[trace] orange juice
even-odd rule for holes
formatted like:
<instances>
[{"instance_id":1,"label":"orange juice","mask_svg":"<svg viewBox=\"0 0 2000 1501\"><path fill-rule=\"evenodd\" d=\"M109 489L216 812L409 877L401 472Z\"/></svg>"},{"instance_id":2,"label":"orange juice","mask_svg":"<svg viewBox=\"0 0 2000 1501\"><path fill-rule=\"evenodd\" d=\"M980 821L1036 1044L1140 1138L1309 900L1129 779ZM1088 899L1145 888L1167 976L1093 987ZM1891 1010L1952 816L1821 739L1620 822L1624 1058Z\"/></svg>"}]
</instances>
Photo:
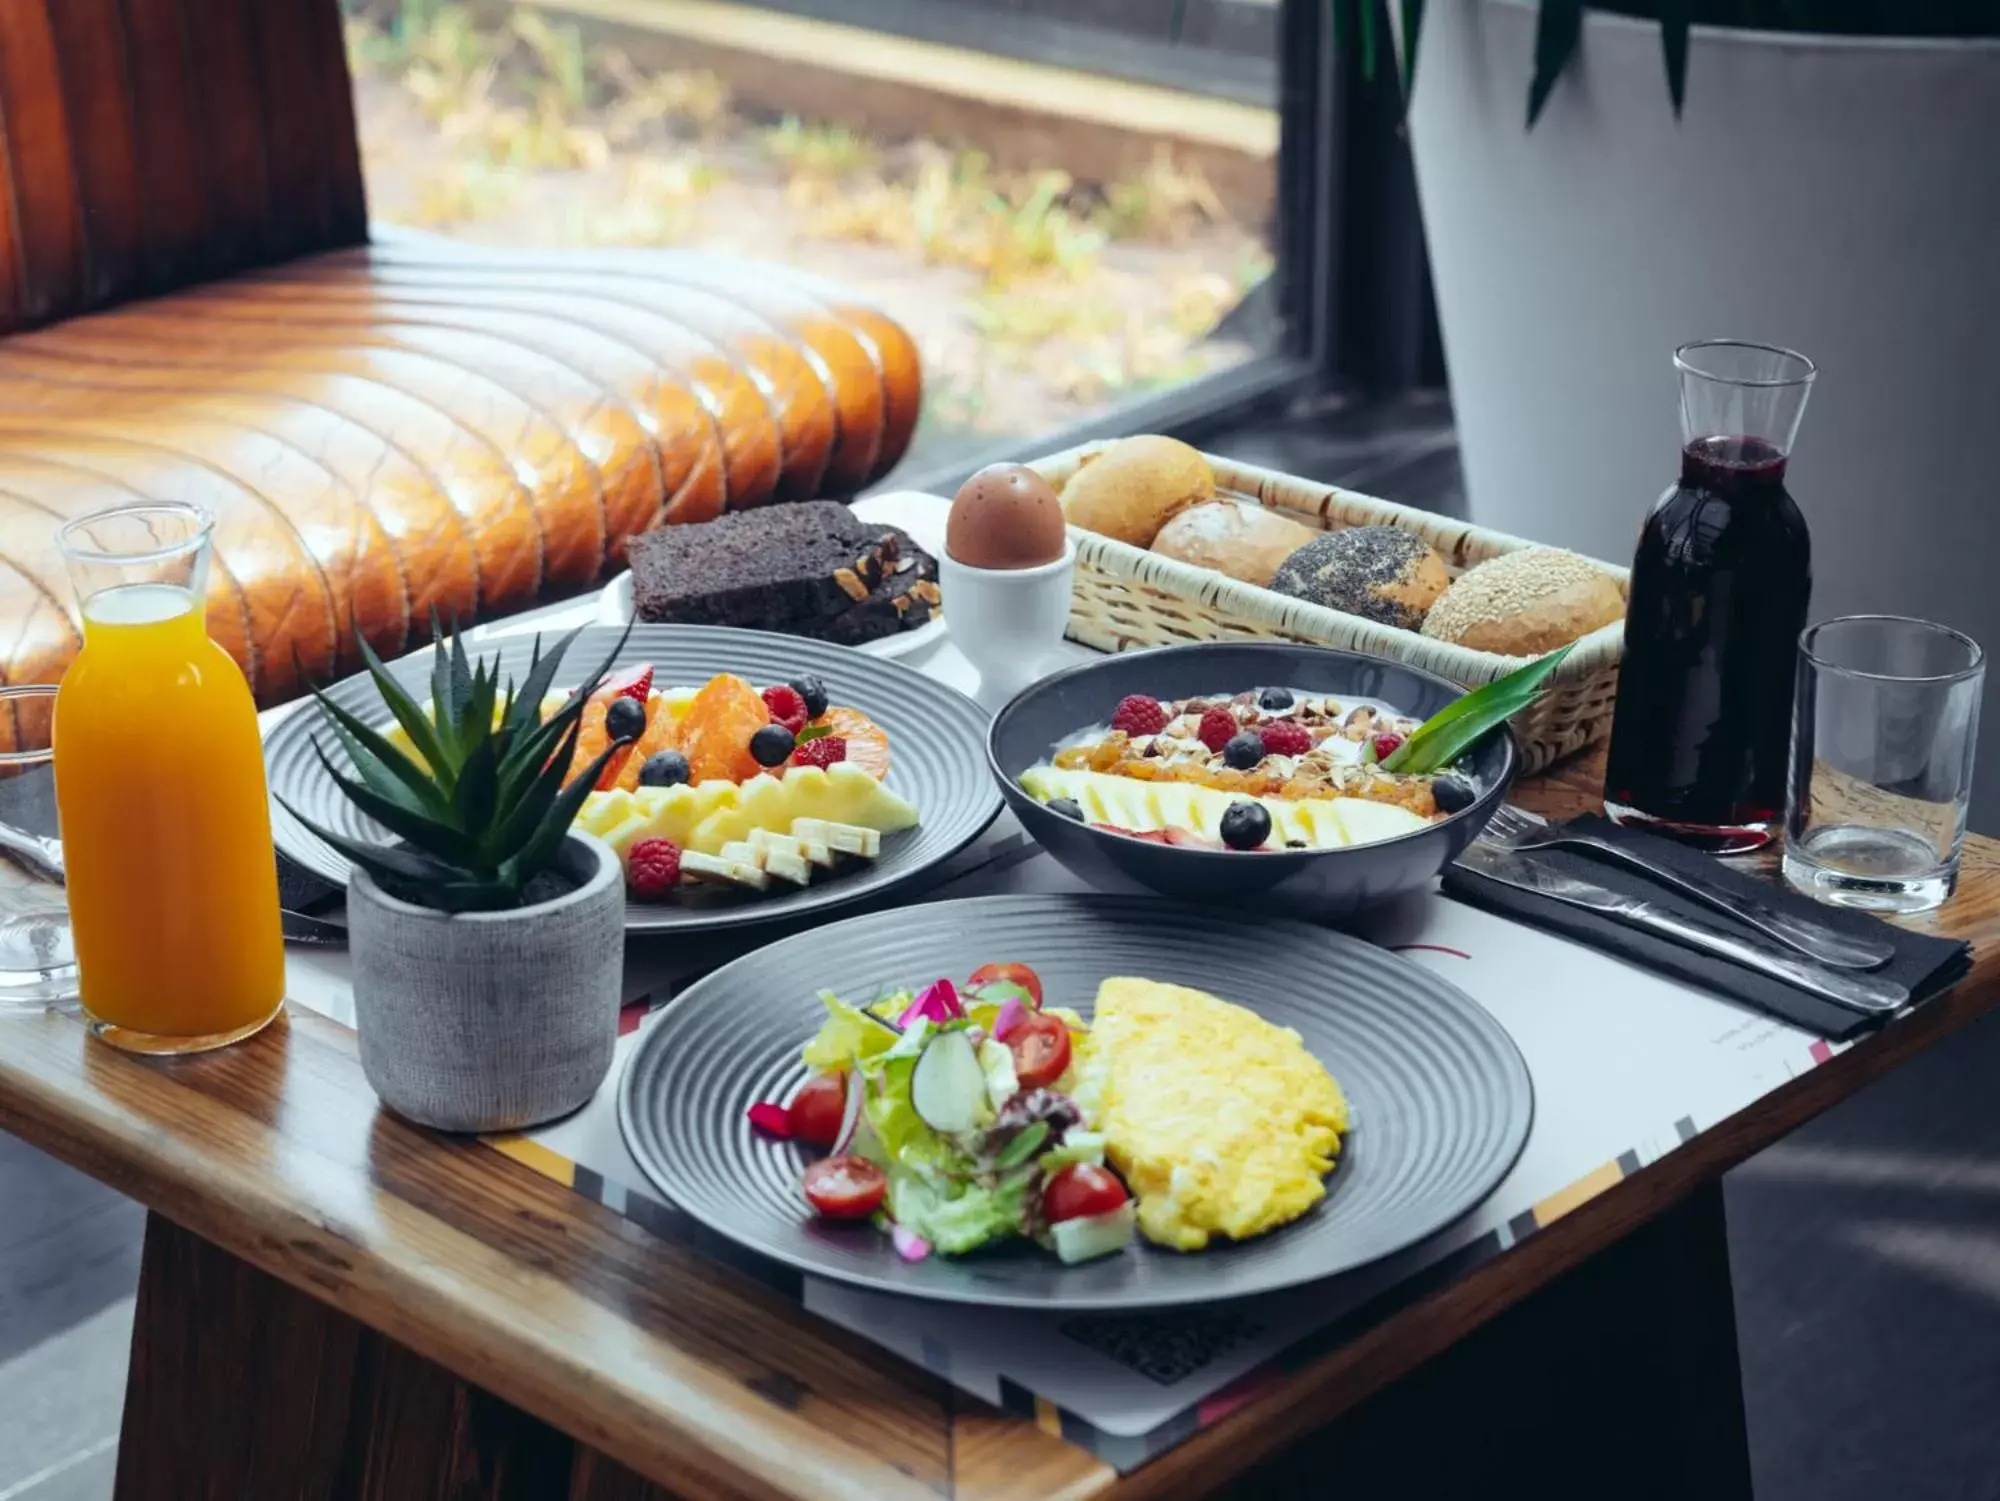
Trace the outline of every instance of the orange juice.
<instances>
[{"instance_id":1,"label":"orange juice","mask_svg":"<svg viewBox=\"0 0 2000 1501\"><path fill-rule=\"evenodd\" d=\"M139 1051L179 1052L219 1045L259 1029L278 1010L284 991L284 951L260 736L251 691L235 661L208 638L198 593L177 583L136 582L99 591L84 600L84 647L61 680L53 732L55 781L82 1004L103 1039Z\"/></svg>"}]
</instances>

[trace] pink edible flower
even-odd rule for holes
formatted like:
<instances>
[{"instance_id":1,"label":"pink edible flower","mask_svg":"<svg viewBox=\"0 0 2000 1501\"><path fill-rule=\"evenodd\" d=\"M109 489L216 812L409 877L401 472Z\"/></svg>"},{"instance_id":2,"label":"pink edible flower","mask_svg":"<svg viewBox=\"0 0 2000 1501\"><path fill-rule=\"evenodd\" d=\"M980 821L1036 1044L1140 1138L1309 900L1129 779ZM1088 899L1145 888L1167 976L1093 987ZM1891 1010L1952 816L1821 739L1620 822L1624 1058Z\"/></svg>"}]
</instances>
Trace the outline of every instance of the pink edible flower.
<instances>
[{"instance_id":1,"label":"pink edible flower","mask_svg":"<svg viewBox=\"0 0 2000 1501\"><path fill-rule=\"evenodd\" d=\"M950 1021L963 1019L965 1013L952 980L941 978L920 991L898 1020L899 1028L907 1028L920 1019L926 1019L938 1026Z\"/></svg>"}]
</instances>

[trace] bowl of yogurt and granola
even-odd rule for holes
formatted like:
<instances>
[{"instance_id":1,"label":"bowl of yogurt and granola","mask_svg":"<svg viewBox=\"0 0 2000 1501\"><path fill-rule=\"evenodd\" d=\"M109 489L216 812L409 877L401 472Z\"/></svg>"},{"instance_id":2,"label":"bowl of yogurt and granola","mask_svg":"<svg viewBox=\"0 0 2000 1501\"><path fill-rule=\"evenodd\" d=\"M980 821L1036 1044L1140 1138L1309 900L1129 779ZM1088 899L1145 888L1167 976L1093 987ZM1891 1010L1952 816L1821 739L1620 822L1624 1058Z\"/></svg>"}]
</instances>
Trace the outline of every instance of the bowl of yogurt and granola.
<instances>
[{"instance_id":1,"label":"bowl of yogurt and granola","mask_svg":"<svg viewBox=\"0 0 2000 1501\"><path fill-rule=\"evenodd\" d=\"M988 736L989 760L1006 800L1031 834L1073 873L1099 889L1150 891L1190 901L1248 906L1312 917L1338 916L1424 887L1472 840L1504 799L1520 761L1511 733L1497 726L1447 765L1419 773L1399 768L1402 744L1466 691L1442 678L1381 657L1301 645L1244 642L1202 644L1106 657L1034 684L1000 711Z\"/></svg>"}]
</instances>

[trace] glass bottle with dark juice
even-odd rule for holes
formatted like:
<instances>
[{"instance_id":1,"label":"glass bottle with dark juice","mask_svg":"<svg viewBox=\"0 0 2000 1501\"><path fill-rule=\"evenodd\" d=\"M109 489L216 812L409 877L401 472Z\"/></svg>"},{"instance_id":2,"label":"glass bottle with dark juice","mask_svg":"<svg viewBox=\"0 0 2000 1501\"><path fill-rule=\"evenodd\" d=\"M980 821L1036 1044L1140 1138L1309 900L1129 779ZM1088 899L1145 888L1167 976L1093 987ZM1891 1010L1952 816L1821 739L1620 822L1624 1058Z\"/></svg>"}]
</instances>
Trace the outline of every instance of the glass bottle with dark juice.
<instances>
[{"instance_id":1,"label":"glass bottle with dark juice","mask_svg":"<svg viewBox=\"0 0 2000 1501\"><path fill-rule=\"evenodd\" d=\"M1677 351L1684 442L1679 483L1659 498L1644 524L1634 560L1605 795L1608 816L1717 852L1752 850L1768 841L1783 815L1797 642L1806 622L1811 583L1809 534L1803 516L1784 485L1787 462L1814 375L1812 361L1790 351L1733 341L1709 341Z\"/></svg>"}]
</instances>

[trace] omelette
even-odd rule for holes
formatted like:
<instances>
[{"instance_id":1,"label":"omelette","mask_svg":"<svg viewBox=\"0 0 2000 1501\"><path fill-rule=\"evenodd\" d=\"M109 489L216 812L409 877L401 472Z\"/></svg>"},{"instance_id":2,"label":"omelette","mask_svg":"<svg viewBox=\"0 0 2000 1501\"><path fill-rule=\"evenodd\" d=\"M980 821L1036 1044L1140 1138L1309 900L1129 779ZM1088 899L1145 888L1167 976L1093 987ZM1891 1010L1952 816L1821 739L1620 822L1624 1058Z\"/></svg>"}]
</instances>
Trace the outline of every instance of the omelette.
<instances>
[{"instance_id":1,"label":"omelette","mask_svg":"<svg viewBox=\"0 0 2000 1501\"><path fill-rule=\"evenodd\" d=\"M1201 991L1122 976L1101 983L1089 1033L1079 1042L1075 1098L1106 1136L1106 1155L1138 1200L1138 1228L1152 1243L1187 1251L1204 1249L1214 1235L1243 1241L1293 1221L1320 1200L1349 1122L1348 1104L1326 1069L1306 1051L1297 1033Z\"/></svg>"}]
</instances>

